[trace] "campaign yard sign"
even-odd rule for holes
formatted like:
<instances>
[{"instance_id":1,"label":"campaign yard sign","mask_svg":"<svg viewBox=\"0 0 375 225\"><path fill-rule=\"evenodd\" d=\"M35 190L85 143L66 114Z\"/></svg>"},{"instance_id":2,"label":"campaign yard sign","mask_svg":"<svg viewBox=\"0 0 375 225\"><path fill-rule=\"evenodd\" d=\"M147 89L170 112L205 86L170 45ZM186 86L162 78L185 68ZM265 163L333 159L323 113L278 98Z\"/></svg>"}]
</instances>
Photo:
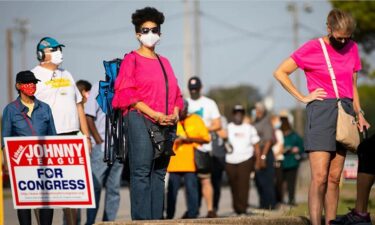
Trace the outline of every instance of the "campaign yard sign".
<instances>
[{"instance_id":1,"label":"campaign yard sign","mask_svg":"<svg viewBox=\"0 0 375 225\"><path fill-rule=\"evenodd\" d=\"M9 137L5 138L5 147L10 177L13 199L14 208L18 209L27 208L54 208L59 207L82 208L91 208L95 207L95 199L91 171L90 160L85 136L46 136L44 137Z\"/></svg>"}]
</instances>

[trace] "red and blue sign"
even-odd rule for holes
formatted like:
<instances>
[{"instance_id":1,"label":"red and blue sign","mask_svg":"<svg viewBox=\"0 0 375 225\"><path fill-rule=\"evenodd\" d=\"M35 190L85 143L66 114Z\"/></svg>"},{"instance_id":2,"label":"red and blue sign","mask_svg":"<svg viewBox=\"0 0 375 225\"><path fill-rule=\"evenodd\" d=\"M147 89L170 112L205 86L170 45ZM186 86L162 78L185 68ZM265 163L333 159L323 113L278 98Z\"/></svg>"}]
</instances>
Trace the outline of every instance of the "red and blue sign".
<instances>
[{"instance_id":1,"label":"red and blue sign","mask_svg":"<svg viewBox=\"0 0 375 225\"><path fill-rule=\"evenodd\" d=\"M14 208L18 209L27 208L55 208L59 207L82 208L95 208L95 200L89 154L85 136L47 136L45 137L11 137L5 138L5 148L9 171L13 198Z\"/></svg>"}]
</instances>

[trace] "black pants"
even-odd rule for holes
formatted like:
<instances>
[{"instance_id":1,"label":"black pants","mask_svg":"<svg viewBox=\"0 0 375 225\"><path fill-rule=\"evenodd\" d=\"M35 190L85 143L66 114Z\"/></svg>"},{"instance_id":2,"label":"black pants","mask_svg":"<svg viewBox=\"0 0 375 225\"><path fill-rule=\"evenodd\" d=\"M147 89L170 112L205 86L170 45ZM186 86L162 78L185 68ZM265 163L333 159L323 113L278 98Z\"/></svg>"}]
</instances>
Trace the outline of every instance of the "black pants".
<instances>
[{"instance_id":1,"label":"black pants","mask_svg":"<svg viewBox=\"0 0 375 225\"><path fill-rule=\"evenodd\" d=\"M50 225L52 224L53 216L53 209L39 209L39 215L40 225ZM20 225L30 225L32 224L31 219L31 209L18 209L17 212L17 214Z\"/></svg>"},{"instance_id":2,"label":"black pants","mask_svg":"<svg viewBox=\"0 0 375 225\"><path fill-rule=\"evenodd\" d=\"M274 178L275 174L274 167L274 157L273 152L269 149L266 159L266 168L256 171L255 176L255 181L259 196L260 202L259 207L262 209L275 209L276 203Z\"/></svg>"},{"instance_id":3,"label":"black pants","mask_svg":"<svg viewBox=\"0 0 375 225\"><path fill-rule=\"evenodd\" d=\"M223 174L225 167L225 157L220 157L212 156L213 167L211 175L211 181L213 189L213 208L215 212L217 212L219 208L219 204L221 193L221 187Z\"/></svg>"},{"instance_id":4,"label":"black pants","mask_svg":"<svg viewBox=\"0 0 375 225\"><path fill-rule=\"evenodd\" d=\"M288 204L293 205L295 204L295 193L297 177L298 168L294 168L292 169L284 169L283 172L284 181L285 181L287 185L288 197Z\"/></svg>"},{"instance_id":5,"label":"black pants","mask_svg":"<svg viewBox=\"0 0 375 225\"><path fill-rule=\"evenodd\" d=\"M283 201L283 170L281 166L281 161L275 161L274 168L275 166L275 186L276 202L278 203L282 203Z\"/></svg>"},{"instance_id":6,"label":"black pants","mask_svg":"<svg viewBox=\"0 0 375 225\"><path fill-rule=\"evenodd\" d=\"M238 164L232 164L226 163L226 171L228 176L228 180L230 185L232 197L232 205L235 213L240 214L246 213L248 205L248 199L250 188L250 174L254 167L254 160L255 159L251 158L247 160Z\"/></svg>"}]
</instances>

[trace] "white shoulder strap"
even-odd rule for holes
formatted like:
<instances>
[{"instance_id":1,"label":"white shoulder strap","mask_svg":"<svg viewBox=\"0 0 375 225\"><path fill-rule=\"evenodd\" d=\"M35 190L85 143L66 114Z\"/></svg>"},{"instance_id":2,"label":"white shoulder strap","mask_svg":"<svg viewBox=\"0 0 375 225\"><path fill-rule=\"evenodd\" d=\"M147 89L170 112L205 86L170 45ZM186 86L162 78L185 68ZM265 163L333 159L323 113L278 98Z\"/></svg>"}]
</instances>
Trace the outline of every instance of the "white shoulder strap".
<instances>
[{"instance_id":1,"label":"white shoulder strap","mask_svg":"<svg viewBox=\"0 0 375 225\"><path fill-rule=\"evenodd\" d=\"M328 53L324 42L322 38L319 38L320 43L323 51L328 68L329 73L331 78L333 87L335 92L336 98L339 99L339 95L337 86L335 74L332 67Z\"/></svg>"}]
</instances>

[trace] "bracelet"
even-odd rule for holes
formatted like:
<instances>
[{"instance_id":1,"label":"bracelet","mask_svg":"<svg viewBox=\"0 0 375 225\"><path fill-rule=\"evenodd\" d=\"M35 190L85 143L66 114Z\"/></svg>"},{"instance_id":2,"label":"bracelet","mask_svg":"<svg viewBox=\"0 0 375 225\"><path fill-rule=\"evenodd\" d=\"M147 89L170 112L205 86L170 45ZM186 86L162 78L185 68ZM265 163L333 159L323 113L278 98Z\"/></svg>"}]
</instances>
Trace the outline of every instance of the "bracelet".
<instances>
[{"instance_id":1,"label":"bracelet","mask_svg":"<svg viewBox=\"0 0 375 225\"><path fill-rule=\"evenodd\" d=\"M365 112L361 109L360 108L359 113L363 115L361 116L365 116Z\"/></svg>"}]
</instances>

